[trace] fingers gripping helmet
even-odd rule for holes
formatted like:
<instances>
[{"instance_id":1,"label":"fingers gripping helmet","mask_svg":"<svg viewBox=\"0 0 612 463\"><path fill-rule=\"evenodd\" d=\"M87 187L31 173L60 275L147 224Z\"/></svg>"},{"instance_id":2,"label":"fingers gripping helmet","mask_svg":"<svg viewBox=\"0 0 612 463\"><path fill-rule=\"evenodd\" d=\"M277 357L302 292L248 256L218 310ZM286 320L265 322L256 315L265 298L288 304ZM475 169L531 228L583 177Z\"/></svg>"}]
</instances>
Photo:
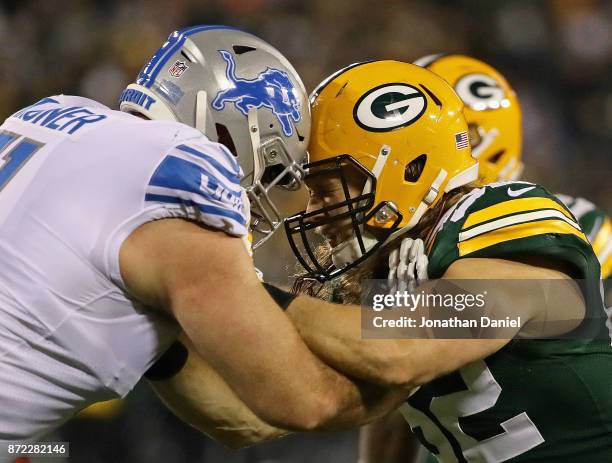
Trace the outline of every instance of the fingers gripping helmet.
<instances>
[{"instance_id":1,"label":"fingers gripping helmet","mask_svg":"<svg viewBox=\"0 0 612 463\"><path fill-rule=\"evenodd\" d=\"M516 180L521 176L523 169L521 158L522 133L521 124L521 109L515 92L503 76L493 68L480 60L461 55L432 55L416 60L415 64L425 67L445 79L454 89L465 104L464 114L468 124L473 155L478 159L480 166L480 181L485 184L501 180Z\"/></svg>"},{"instance_id":2,"label":"fingers gripping helmet","mask_svg":"<svg viewBox=\"0 0 612 463\"><path fill-rule=\"evenodd\" d=\"M435 206L446 192L476 180L478 173L478 164L471 156L462 102L444 80L430 71L414 65L395 61L377 61L352 65L334 74L320 84L311 96L313 127L309 149L311 162L305 166L307 177L337 170L342 176L342 164L351 163L368 176L362 194L337 204L328 205L318 210L302 212L286 220L286 230L294 253L312 276L320 280L330 279L357 265L384 244L414 227L426 211ZM334 264L326 269L314 254L308 232L313 228L351 217L354 238L349 242L352 249L347 254L346 247L334 251Z\"/></svg>"},{"instance_id":3,"label":"fingers gripping helmet","mask_svg":"<svg viewBox=\"0 0 612 463\"><path fill-rule=\"evenodd\" d=\"M272 186L280 186L290 189L299 189L303 175L301 167L305 160L310 130L310 111L304 86L296 71L280 52L258 37L231 27L219 26L196 26L175 31L142 69L136 82L128 86L121 95L120 106L122 111L141 113L150 119L175 120L199 129L210 139L224 145L236 155L244 173L242 181L251 201L252 228L263 235L253 243L253 249L262 243L283 223L281 214L269 195Z\"/></svg>"}]
</instances>

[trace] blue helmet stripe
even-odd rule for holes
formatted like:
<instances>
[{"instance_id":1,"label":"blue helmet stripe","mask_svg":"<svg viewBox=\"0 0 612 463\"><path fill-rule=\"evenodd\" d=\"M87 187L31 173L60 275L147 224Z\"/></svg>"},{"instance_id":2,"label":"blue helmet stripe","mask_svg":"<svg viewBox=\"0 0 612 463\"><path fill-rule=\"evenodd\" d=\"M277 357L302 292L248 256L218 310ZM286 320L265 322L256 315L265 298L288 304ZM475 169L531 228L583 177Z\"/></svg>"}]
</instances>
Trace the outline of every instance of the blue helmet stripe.
<instances>
[{"instance_id":1,"label":"blue helmet stripe","mask_svg":"<svg viewBox=\"0 0 612 463\"><path fill-rule=\"evenodd\" d=\"M160 48L154 53L149 61L141 70L138 76L136 83L147 86L153 69L157 64L164 54L168 52L168 48L180 37L179 31L174 31L168 38Z\"/></svg>"},{"instance_id":2,"label":"blue helmet stripe","mask_svg":"<svg viewBox=\"0 0 612 463\"><path fill-rule=\"evenodd\" d=\"M235 30L237 31L241 29L232 26L218 25L202 25L198 26L194 26L183 28L178 31L185 34L188 36L192 35L196 33L208 30L215 30L220 29Z\"/></svg>"},{"instance_id":3,"label":"blue helmet stripe","mask_svg":"<svg viewBox=\"0 0 612 463\"><path fill-rule=\"evenodd\" d=\"M174 55L182 46L186 37L185 34L180 34L176 40L176 43L170 47L166 53L161 56L156 66L148 77L145 83L145 87L151 87L157 76L166 62L168 61L170 57Z\"/></svg>"},{"instance_id":4,"label":"blue helmet stripe","mask_svg":"<svg viewBox=\"0 0 612 463\"><path fill-rule=\"evenodd\" d=\"M187 37L203 31L219 29L238 30L237 28L219 25L209 25L205 26L197 26L180 29L172 33L162 47L157 50L150 61L140 73L136 82L147 87L151 87L157 76L166 63L182 46Z\"/></svg>"},{"instance_id":5,"label":"blue helmet stripe","mask_svg":"<svg viewBox=\"0 0 612 463\"><path fill-rule=\"evenodd\" d=\"M196 202L192 200L178 197L162 195L147 193L145 196L145 201L152 202L168 203L194 207L198 208L205 215L225 217L233 220L243 226L246 226L246 221L244 216L236 212L211 205L203 204Z\"/></svg>"}]
</instances>

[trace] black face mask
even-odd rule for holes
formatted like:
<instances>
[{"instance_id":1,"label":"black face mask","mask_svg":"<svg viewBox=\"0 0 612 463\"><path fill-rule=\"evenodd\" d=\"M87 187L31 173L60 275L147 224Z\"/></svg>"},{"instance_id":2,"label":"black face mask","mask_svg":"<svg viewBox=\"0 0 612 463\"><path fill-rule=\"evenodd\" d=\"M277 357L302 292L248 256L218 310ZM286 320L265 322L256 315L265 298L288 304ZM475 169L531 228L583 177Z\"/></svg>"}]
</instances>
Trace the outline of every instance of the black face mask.
<instances>
[{"instance_id":1,"label":"black face mask","mask_svg":"<svg viewBox=\"0 0 612 463\"><path fill-rule=\"evenodd\" d=\"M306 180L318 177L326 177L331 179L340 180L345 200L309 212L303 211L285 219L284 224L291 249L300 263L308 271L307 276L322 282L333 279L358 265L377 251L384 243L387 237L397 229L403 217L391 203L386 201L380 203L373 208L376 188L376 178L370 171L348 154L344 154L328 159L307 164L303 167L307 171ZM321 262L315 251L318 244L322 242L321 235L317 232L320 227L346 221L348 220L361 255L353 261L340 268ZM375 244L368 249L365 244L362 230L366 223L378 214L384 214L387 222L395 217L392 225L377 239ZM347 168L356 169L370 184L369 193L363 193L351 198L346 175Z\"/></svg>"}]
</instances>

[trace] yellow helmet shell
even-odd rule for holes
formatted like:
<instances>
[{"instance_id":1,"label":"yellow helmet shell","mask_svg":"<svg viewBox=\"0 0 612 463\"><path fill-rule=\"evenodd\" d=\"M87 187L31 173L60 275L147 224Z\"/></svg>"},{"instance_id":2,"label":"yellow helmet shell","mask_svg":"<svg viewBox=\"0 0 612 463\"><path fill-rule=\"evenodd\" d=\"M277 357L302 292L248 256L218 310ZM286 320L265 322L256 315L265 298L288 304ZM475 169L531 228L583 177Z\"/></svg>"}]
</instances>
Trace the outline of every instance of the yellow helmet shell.
<instances>
[{"instance_id":1,"label":"yellow helmet shell","mask_svg":"<svg viewBox=\"0 0 612 463\"><path fill-rule=\"evenodd\" d=\"M434 55L419 59L414 63L423 66L445 79L453 88L465 104L464 114L470 130L473 154L478 159L480 166L480 181L485 184L500 180L508 180L517 179L522 173L521 153L522 137L521 121L522 117L520 105L516 94L505 78L496 69L481 61L467 56L453 55Z\"/></svg>"},{"instance_id":2,"label":"yellow helmet shell","mask_svg":"<svg viewBox=\"0 0 612 463\"><path fill-rule=\"evenodd\" d=\"M471 155L467 134L467 125L463 113L463 102L443 79L424 68L399 61L375 61L352 65L334 74L320 84L311 97L313 122L309 150L311 162L332 158L341 154L349 154L374 174L377 179L375 193L374 206L386 200L392 202L403 215L399 228L410 228L416 224L424 212L435 205L446 191L476 180L478 166ZM423 155L427 156L419 178L408 178L406 174L408 165ZM384 228L390 225L372 220L367 225Z\"/></svg>"}]
</instances>

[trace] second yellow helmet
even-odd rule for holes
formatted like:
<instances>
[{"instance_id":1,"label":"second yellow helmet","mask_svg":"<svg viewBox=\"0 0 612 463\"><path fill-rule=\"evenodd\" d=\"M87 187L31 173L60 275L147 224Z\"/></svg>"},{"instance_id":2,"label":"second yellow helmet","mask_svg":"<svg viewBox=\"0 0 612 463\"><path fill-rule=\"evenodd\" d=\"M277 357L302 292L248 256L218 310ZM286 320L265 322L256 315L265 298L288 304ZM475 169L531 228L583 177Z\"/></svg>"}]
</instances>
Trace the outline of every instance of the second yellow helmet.
<instances>
[{"instance_id":1,"label":"second yellow helmet","mask_svg":"<svg viewBox=\"0 0 612 463\"><path fill-rule=\"evenodd\" d=\"M504 77L496 69L481 61L467 56L455 54L428 55L414 62L418 65L425 67L445 79L452 87L465 104L464 114L468 124L473 155L480 162L480 182L485 184L501 180L514 180L519 178L523 170L521 146L522 145L521 108L515 92Z\"/></svg>"}]
</instances>

